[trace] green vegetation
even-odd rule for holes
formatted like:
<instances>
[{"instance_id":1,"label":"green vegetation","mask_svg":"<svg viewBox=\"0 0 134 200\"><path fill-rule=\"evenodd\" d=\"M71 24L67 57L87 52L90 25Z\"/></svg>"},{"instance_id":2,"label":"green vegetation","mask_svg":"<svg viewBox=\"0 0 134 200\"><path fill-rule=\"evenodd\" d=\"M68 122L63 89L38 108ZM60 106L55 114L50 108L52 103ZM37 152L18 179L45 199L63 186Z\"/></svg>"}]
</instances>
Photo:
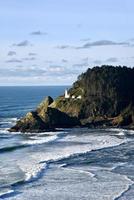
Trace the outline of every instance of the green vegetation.
<instances>
[{"instance_id":1,"label":"green vegetation","mask_svg":"<svg viewBox=\"0 0 134 200\"><path fill-rule=\"evenodd\" d=\"M69 90L69 94L77 96L81 95L82 99L73 98L66 99L62 96L59 96L54 102L51 97L47 97L37 108L35 112L32 112L32 115L28 115L19 121L16 126L11 129L11 131L14 130L18 131L21 130L26 131L38 129L41 130L45 128L49 129L57 127L73 127L77 125L81 126L96 127L100 126L103 127L110 127L108 126L117 127L121 127L134 128L134 68L130 68L118 66L117 67L104 65L98 68L98 66L88 70L84 73L79 76L78 79Z\"/></svg>"},{"instance_id":2,"label":"green vegetation","mask_svg":"<svg viewBox=\"0 0 134 200\"><path fill-rule=\"evenodd\" d=\"M74 85L77 85L83 88L84 88L84 97L81 115L82 118L86 118L90 116L102 116L113 117L119 115L122 111L124 109L130 105L128 104L130 104L134 105L134 68L130 68L118 66L117 67L109 66L103 65L105 66L99 67L95 67L92 69L88 69L87 72L81 75L78 80Z\"/></svg>"},{"instance_id":3,"label":"green vegetation","mask_svg":"<svg viewBox=\"0 0 134 200\"><path fill-rule=\"evenodd\" d=\"M64 99L64 97L60 97L56 99L55 103L55 107L61 110L61 111L69 113L71 115L75 115L81 119L92 117L103 117L108 118L115 117L118 115L131 104L134 105L134 68L130 68L118 66L115 67L111 66L104 65L101 67L95 67L91 69L79 76L77 81L73 85L69 92L72 95L83 95L81 100L68 99Z\"/></svg>"}]
</instances>

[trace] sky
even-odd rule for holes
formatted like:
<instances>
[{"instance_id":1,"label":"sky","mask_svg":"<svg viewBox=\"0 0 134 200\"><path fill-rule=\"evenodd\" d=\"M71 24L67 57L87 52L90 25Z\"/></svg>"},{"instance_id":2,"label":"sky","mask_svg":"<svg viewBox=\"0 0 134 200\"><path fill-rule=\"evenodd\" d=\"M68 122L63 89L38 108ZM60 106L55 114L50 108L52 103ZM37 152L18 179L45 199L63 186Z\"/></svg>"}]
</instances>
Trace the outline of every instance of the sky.
<instances>
[{"instance_id":1,"label":"sky","mask_svg":"<svg viewBox=\"0 0 134 200\"><path fill-rule=\"evenodd\" d=\"M25 0L21 1L15 0L5 0L0 2L0 23L1 27L0 36L0 86L7 85L11 86L15 85L70 85L76 80L78 75L90 68L94 66L100 66L104 64L115 65L126 65L133 68L134 58L134 0Z\"/></svg>"}]
</instances>

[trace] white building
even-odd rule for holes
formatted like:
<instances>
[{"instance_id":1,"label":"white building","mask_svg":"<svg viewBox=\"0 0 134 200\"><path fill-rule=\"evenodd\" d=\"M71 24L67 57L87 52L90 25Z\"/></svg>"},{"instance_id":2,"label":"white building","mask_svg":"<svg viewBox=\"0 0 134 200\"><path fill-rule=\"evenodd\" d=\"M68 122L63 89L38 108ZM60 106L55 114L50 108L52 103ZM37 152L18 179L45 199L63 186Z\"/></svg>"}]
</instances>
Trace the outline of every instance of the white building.
<instances>
[{"instance_id":1,"label":"white building","mask_svg":"<svg viewBox=\"0 0 134 200\"><path fill-rule=\"evenodd\" d=\"M82 99L82 96L80 95L76 97L77 96L73 95L72 96L69 94L67 89L66 88L64 96L66 100L67 99L71 98L74 99Z\"/></svg>"},{"instance_id":2,"label":"white building","mask_svg":"<svg viewBox=\"0 0 134 200\"><path fill-rule=\"evenodd\" d=\"M80 95L76 98L78 99L82 99L82 96Z\"/></svg>"},{"instance_id":3,"label":"white building","mask_svg":"<svg viewBox=\"0 0 134 200\"><path fill-rule=\"evenodd\" d=\"M72 99L75 99L75 95L72 95Z\"/></svg>"},{"instance_id":4,"label":"white building","mask_svg":"<svg viewBox=\"0 0 134 200\"><path fill-rule=\"evenodd\" d=\"M70 98L70 94L68 94L68 90L66 88L65 93L65 99L66 99Z\"/></svg>"}]
</instances>

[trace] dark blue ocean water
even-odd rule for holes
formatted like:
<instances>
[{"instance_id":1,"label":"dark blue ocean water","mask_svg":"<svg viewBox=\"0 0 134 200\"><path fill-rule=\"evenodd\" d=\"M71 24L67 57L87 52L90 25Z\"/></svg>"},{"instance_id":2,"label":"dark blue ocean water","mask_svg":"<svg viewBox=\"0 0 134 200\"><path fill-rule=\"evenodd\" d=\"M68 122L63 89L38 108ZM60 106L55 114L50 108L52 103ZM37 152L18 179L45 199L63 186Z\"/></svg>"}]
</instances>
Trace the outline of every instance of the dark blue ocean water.
<instances>
[{"instance_id":1,"label":"dark blue ocean water","mask_svg":"<svg viewBox=\"0 0 134 200\"><path fill-rule=\"evenodd\" d=\"M106 200L112 200L116 199L123 200L134 200L134 187L133 183L134 179L134 131L119 129L82 129L78 128L61 130L56 132L24 134L20 133L9 133L8 128L15 124L17 119L23 116L29 111L35 109L38 104L47 96L49 95L55 98L64 93L65 86L59 87L0 87L0 199L17 200L43 200Z\"/></svg>"},{"instance_id":2,"label":"dark blue ocean water","mask_svg":"<svg viewBox=\"0 0 134 200\"><path fill-rule=\"evenodd\" d=\"M65 89L67 86L45 86L36 86L38 87L32 86L28 86L24 87L0 87L0 117L18 117L23 116L27 112L32 109L33 109L47 96L51 96L54 98L55 98L59 95L63 94Z\"/></svg>"}]
</instances>

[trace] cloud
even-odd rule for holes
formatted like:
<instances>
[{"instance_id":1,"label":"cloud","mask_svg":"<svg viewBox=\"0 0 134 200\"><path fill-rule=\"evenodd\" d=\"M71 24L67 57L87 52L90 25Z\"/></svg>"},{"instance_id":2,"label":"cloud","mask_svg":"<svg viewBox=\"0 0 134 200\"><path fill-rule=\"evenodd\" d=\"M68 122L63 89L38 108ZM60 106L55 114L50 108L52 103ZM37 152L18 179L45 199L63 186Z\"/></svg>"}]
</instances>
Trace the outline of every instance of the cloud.
<instances>
[{"instance_id":1,"label":"cloud","mask_svg":"<svg viewBox=\"0 0 134 200\"><path fill-rule=\"evenodd\" d=\"M29 34L37 36L44 35L48 35L46 34L48 33L39 31L35 31Z\"/></svg>"},{"instance_id":2,"label":"cloud","mask_svg":"<svg viewBox=\"0 0 134 200\"><path fill-rule=\"evenodd\" d=\"M77 46L65 45L60 45L55 48L62 49L87 49L92 47L107 46L134 46L133 44L130 44L130 42L117 42L109 40L97 40L99 41L89 42L88 42L81 46ZM87 39L83 39L86 41L86 40L90 40L88 37Z\"/></svg>"},{"instance_id":3,"label":"cloud","mask_svg":"<svg viewBox=\"0 0 134 200\"><path fill-rule=\"evenodd\" d=\"M90 65L86 62L82 62L84 63L78 63L73 65L73 67L88 67Z\"/></svg>"},{"instance_id":4,"label":"cloud","mask_svg":"<svg viewBox=\"0 0 134 200\"><path fill-rule=\"evenodd\" d=\"M36 67L37 67L37 64L34 64L31 66Z\"/></svg>"},{"instance_id":5,"label":"cloud","mask_svg":"<svg viewBox=\"0 0 134 200\"><path fill-rule=\"evenodd\" d=\"M99 46L106 46L121 45L129 45L129 42L116 42L108 40L97 40L99 41L89 42L80 47L77 47L77 49L83 49Z\"/></svg>"},{"instance_id":6,"label":"cloud","mask_svg":"<svg viewBox=\"0 0 134 200\"><path fill-rule=\"evenodd\" d=\"M59 72L57 73L62 72L65 70L64 66L55 65L51 65L50 67L49 65L48 71L51 72Z\"/></svg>"},{"instance_id":7,"label":"cloud","mask_svg":"<svg viewBox=\"0 0 134 200\"><path fill-rule=\"evenodd\" d=\"M67 63L69 61L65 59L62 59L63 64L64 63Z\"/></svg>"},{"instance_id":8,"label":"cloud","mask_svg":"<svg viewBox=\"0 0 134 200\"><path fill-rule=\"evenodd\" d=\"M81 62L74 64L73 67L80 67L78 68L83 67L88 67L89 65L89 61L88 57L84 57L86 58L81 59Z\"/></svg>"},{"instance_id":9,"label":"cloud","mask_svg":"<svg viewBox=\"0 0 134 200\"><path fill-rule=\"evenodd\" d=\"M134 38L131 38L127 41L134 42Z\"/></svg>"},{"instance_id":10,"label":"cloud","mask_svg":"<svg viewBox=\"0 0 134 200\"><path fill-rule=\"evenodd\" d=\"M102 61L100 60L94 60L93 63L97 65L103 64L102 63Z\"/></svg>"},{"instance_id":11,"label":"cloud","mask_svg":"<svg viewBox=\"0 0 134 200\"><path fill-rule=\"evenodd\" d=\"M36 66L34 66L28 67L25 66L23 67L20 69L19 69L18 73L19 71L18 75L21 76L27 76L28 77L29 76L31 77L34 76L32 77L37 76L44 76L44 75L46 72L46 70L38 67Z\"/></svg>"},{"instance_id":12,"label":"cloud","mask_svg":"<svg viewBox=\"0 0 134 200\"><path fill-rule=\"evenodd\" d=\"M30 42L27 40L25 40L19 43L15 43L11 46L23 47L32 46Z\"/></svg>"},{"instance_id":13,"label":"cloud","mask_svg":"<svg viewBox=\"0 0 134 200\"><path fill-rule=\"evenodd\" d=\"M86 63L77 63L79 64L74 64L73 67L85 67L89 65Z\"/></svg>"},{"instance_id":14,"label":"cloud","mask_svg":"<svg viewBox=\"0 0 134 200\"><path fill-rule=\"evenodd\" d=\"M33 61L37 59L34 57L25 57L27 58L18 59L14 58L6 61L6 63L22 63L24 61Z\"/></svg>"},{"instance_id":15,"label":"cloud","mask_svg":"<svg viewBox=\"0 0 134 200\"><path fill-rule=\"evenodd\" d=\"M59 45L61 46L57 46L56 48L60 49L64 49L73 48L71 46L67 45Z\"/></svg>"},{"instance_id":16,"label":"cloud","mask_svg":"<svg viewBox=\"0 0 134 200\"><path fill-rule=\"evenodd\" d=\"M63 77L61 78L66 79L69 75L69 77L74 76L79 74L81 72L77 69L71 69L64 66L56 65L51 65L47 70L46 75L50 77L59 78Z\"/></svg>"},{"instance_id":17,"label":"cloud","mask_svg":"<svg viewBox=\"0 0 134 200\"><path fill-rule=\"evenodd\" d=\"M38 54L34 53L30 53L27 55L32 56L36 56Z\"/></svg>"},{"instance_id":18,"label":"cloud","mask_svg":"<svg viewBox=\"0 0 134 200\"><path fill-rule=\"evenodd\" d=\"M13 56L17 54L16 53L15 51L9 51L7 55L9 56Z\"/></svg>"},{"instance_id":19,"label":"cloud","mask_svg":"<svg viewBox=\"0 0 134 200\"><path fill-rule=\"evenodd\" d=\"M28 77L26 78L30 77L43 76L44 76L46 72L46 70L44 69L39 68L31 66L30 67L26 66L21 66L19 65L13 68L8 68L8 70L4 68L2 69L1 70L0 77L20 77L24 78L22 77Z\"/></svg>"},{"instance_id":20,"label":"cloud","mask_svg":"<svg viewBox=\"0 0 134 200\"><path fill-rule=\"evenodd\" d=\"M86 57L82 59L82 62L87 62L88 64L89 59L90 58Z\"/></svg>"},{"instance_id":21,"label":"cloud","mask_svg":"<svg viewBox=\"0 0 134 200\"><path fill-rule=\"evenodd\" d=\"M92 40L89 38L84 38L79 41L84 41L84 42Z\"/></svg>"},{"instance_id":22,"label":"cloud","mask_svg":"<svg viewBox=\"0 0 134 200\"><path fill-rule=\"evenodd\" d=\"M37 59L34 57L30 57L28 58L23 58L24 61L32 61Z\"/></svg>"},{"instance_id":23,"label":"cloud","mask_svg":"<svg viewBox=\"0 0 134 200\"><path fill-rule=\"evenodd\" d=\"M45 63L50 64L54 62L51 60L45 60Z\"/></svg>"},{"instance_id":24,"label":"cloud","mask_svg":"<svg viewBox=\"0 0 134 200\"><path fill-rule=\"evenodd\" d=\"M106 61L106 62L110 62L115 63L113 62L118 62L118 58L114 57L110 57L112 58L108 58Z\"/></svg>"},{"instance_id":25,"label":"cloud","mask_svg":"<svg viewBox=\"0 0 134 200\"><path fill-rule=\"evenodd\" d=\"M22 60L17 59L13 58L14 59L7 60L6 63L22 63Z\"/></svg>"},{"instance_id":26,"label":"cloud","mask_svg":"<svg viewBox=\"0 0 134 200\"><path fill-rule=\"evenodd\" d=\"M48 69L47 67L47 70L46 75L51 77L58 78L59 76L59 78L63 77L65 80L67 77L68 76L72 76L80 74L79 73L77 69L71 69L64 66L56 65L51 65L51 67L50 65Z\"/></svg>"},{"instance_id":27,"label":"cloud","mask_svg":"<svg viewBox=\"0 0 134 200\"><path fill-rule=\"evenodd\" d=\"M106 63L113 63L118 62L118 58L114 57L111 57L105 60L101 60L97 59L99 60L94 60L93 63L97 65L100 65Z\"/></svg>"},{"instance_id":28,"label":"cloud","mask_svg":"<svg viewBox=\"0 0 134 200\"><path fill-rule=\"evenodd\" d=\"M81 71L80 70L82 69L75 69L71 68L71 69L64 66L56 65L52 65L48 67L42 67L30 65L31 66L16 65L18 66L2 68L1 69L0 77L3 78L8 79L12 80L10 79L16 80L14 79L22 80L24 84L25 79L27 81L34 81L34 79L38 79L40 84L41 79L42 80L46 80L46 82L47 84L53 82L55 83L54 80L58 81L59 80L65 81L72 80L72 76L75 79Z\"/></svg>"}]
</instances>

